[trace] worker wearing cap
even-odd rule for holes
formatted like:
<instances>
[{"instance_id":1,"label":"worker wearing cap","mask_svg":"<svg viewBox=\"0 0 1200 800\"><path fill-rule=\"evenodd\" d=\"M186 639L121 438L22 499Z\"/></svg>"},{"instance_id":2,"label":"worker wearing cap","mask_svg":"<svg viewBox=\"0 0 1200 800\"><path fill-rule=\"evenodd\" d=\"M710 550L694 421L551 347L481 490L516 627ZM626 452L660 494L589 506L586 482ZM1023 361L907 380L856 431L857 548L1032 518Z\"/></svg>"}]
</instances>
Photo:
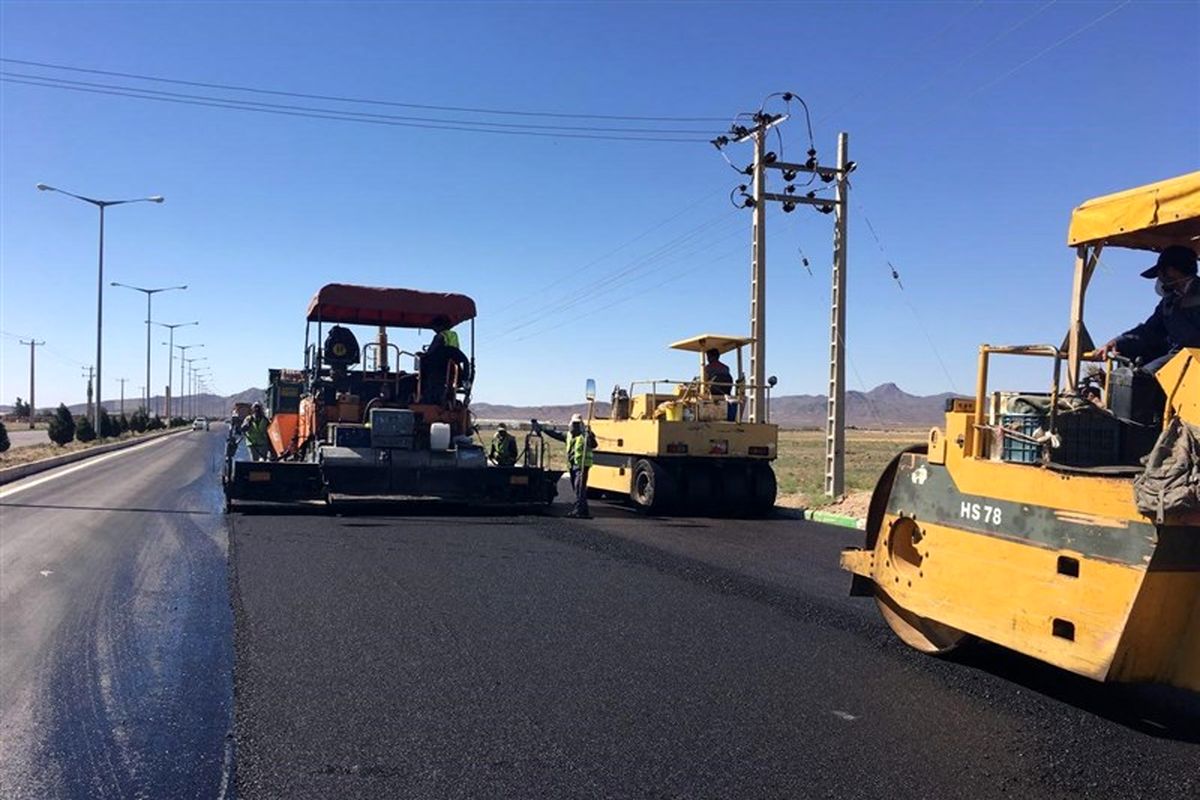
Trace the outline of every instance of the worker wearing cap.
<instances>
[{"instance_id":1,"label":"worker wearing cap","mask_svg":"<svg viewBox=\"0 0 1200 800\"><path fill-rule=\"evenodd\" d=\"M251 413L242 423L241 430L245 437L253 461L265 461L273 455L268 433L269 421L266 417L261 403L254 402Z\"/></svg>"},{"instance_id":2,"label":"worker wearing cap","mask_svg":"<svg viewBox=\"0 0 1200 800\"><path fill-rule=\"evenodd\" d=\"M535 430L541 431L552 438L565 443L572 488L575 494L575 503L567 516L586 519L591 518L587 500L587 475L593 463L593 454L597 444L596 438L590 429L585 430L581 415L577 413L572 415L567 433L550 430L542 430L534 420Z\"/></svg>"},{"instance_id":3,"label":"worker wearing cap","mask_svg":"<svg viewBox=\"0 0 1200 800\"><path fill-rule=\"evenodd\" d=\"M1116 354L1142 360L1142 370L1155 373L1183 348L1200 347L1200 281L1197 277L1197 254L1190 246L1176 245L1166 248L1161 252L1155 265L1143 272L1142 277L1156 280L1155 289L1161 299L1151 316L1143 323L1117 337L1103 346L1099 352L1101 356Z\"/></svg>"},{"instance_id":4,"label":"worker wearing cap","mask_svg":"<svg viewBox=\"0 0 1200 800\"><path fill-rule=\"evenodd\" d=\"M516 464L518 457L518 449L516 439L508 432L506 424L502 422L498 426L490 445L488 457L494 464L503 467L511 467Z\"/></svg>"}]
</instances>

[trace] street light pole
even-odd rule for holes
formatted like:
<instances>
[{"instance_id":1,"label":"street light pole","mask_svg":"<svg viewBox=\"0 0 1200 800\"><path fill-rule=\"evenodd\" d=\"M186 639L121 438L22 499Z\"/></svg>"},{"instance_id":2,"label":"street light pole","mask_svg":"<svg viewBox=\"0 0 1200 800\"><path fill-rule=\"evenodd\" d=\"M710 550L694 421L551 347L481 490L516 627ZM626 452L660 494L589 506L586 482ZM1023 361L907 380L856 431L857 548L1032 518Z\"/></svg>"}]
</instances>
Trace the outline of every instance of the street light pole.
<instances>
[{"instance_id":1,"label":"street light pole","mask_svg":"<svg viewBox=\"0 0 1200 800\"><path fill-rule=\"evenodd\" d=\"M97 390L97 403L93 410L93 427L99 428L99 420L102 350L103 273L104 227L105 209L110 206L138 202L146 202L163 203L165 198L157 195L148 197L117 200L102 200L79 195L38 182L36 188L41 191L50 191L60 193L91 204L99 209L99 237L96 350L95 374Z\"/></svg>"},{"instance_id":2,"label":"street light pole","mask_svg":"<svg viewBox=\"0 0 1200 800\"><path fill-rule=\"evenodd\" d=\"M168 382L166 402L166 416L170 419L172 415L171 403L172 399L173 351L174 351L173 336L175 328L194 325L199 325L198 321L171 324L161 323L154 323L162 327L168 328L170 333L169 338L169 343L163 343L169 346Z\"/></svg>"},{"instance_id":3,"label":"street light pole","mask_svg":"<svg viewBox=\"0 0 1200 800\"><path fill-rule=\"evenodd\" d=\"M153 295L162 292L173 290L186 290L188 285L181 285L157 288L147 288L134 286L114 281L110 286L125 288L144 293L147 301L146 324L146 377L147 393L146 402L147 414L150 414L150 402L152 398L151 363L151 339L152 309L151 304Z\"/></svg>"},{"instance_id":4,"label":"street light pole","mask_svg":"<svg viewBox=\"0 0 1200 800\"><path fill-rule=\"evenodd\" d=\"M204 357L197 357L199 358L183 359L187 364L189 372L189 389L188 391L190 397L192 393L193 380L195 368L192 367L192 363L208 359ZM195 406L195 402L193 397L190 404L193 411ZM189 412L189 416L194 416L190 410Z\"/></svg>"}]
</instances>

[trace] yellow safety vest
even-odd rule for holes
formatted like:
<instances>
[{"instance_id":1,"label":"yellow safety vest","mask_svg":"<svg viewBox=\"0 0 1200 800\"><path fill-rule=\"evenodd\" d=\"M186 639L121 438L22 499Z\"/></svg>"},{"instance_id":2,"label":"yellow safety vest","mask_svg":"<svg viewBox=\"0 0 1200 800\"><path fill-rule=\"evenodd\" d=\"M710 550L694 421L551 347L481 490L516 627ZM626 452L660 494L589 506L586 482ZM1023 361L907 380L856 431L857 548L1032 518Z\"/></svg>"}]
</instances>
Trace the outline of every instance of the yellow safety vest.
<instances>
[{"instance_id":1,"label":"yellow safety vest","mask_svg":"<svg viewBox=\"0 0 1200 800\"><path fill-rule=\"evenodd\" d=\"M454 331L449 329L440 333L441 335L444 345L458 349L461 349L458 334Z\"/></svg>"},{"instance_id":2,"label":"yellow safety vest","mask_svg":"<svg viewBox=\"0 0 1200 800\"><path fill-rule=\"evenodd\" d=\"M594 464L593 453L593 448L586 447L587 437L587 432L577 435L567 434L566 447L568 460L568 464L572 466L577 466L582 462L584 466L589 468Z\"/></svg>"}]
</instances>

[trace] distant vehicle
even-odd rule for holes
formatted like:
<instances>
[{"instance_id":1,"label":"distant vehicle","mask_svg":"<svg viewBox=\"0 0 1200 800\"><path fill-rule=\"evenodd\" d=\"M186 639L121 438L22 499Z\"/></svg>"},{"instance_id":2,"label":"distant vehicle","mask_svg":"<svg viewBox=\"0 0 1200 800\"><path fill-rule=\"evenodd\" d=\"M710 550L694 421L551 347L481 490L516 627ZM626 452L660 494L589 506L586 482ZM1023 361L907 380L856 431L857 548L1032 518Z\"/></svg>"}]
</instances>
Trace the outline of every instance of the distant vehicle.
<instances>
[{"instance_id":1,"label":"distant vehicle","mask_svg":"<svg viewBox=\"0 0 1200 800\"><path fill-rule=\"evenodd\" d=\"M207 419L198 417L192 422L192 430L209 430L209 423Z\"/></svg>"}]
</instances>

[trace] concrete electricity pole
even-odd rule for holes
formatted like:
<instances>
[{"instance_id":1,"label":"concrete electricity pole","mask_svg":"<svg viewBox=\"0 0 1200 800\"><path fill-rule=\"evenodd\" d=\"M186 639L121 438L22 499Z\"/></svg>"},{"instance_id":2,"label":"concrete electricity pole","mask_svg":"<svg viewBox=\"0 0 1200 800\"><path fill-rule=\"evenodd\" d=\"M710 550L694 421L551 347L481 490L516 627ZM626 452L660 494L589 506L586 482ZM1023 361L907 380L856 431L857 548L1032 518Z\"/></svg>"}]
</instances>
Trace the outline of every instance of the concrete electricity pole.
<instances>
[{"instance_id":1,"label":"concrete electricity pole","mask_svg":"<svg viewBox=\"0 0 1200 800\"><path fill-rule=\"evenodd\" d=\"M737 119L749 118L750 126L734 122L728 134L711 141L721 151L729 144L752 141L754 146L754 162L744 169L734 168L752 178L752 194L747 194L745 185L737 187L742 197L741 207L752 209L751 344L752 391L749 418L751 423L768 421L766 394L770 381L765 375L766 324L765 209L767 201L781 203L784 213L790 213L799 205L809 205L826 214L836 212L835 219L831 316L831 348L827 427L825 491L831 497L840 498L844 493L845 308L848 183L847 177L857 166L848 159L848 134L839 133L837 167L819 164L809 128L810 144L804 163L784 162L777 154L766 149L768 131L790 118L790 113L772 114L760 108L756 113L739 115ZM786 183L783 193L767 192L766 172L769 168L780 171ZM836 181L834 198L818 196L817 190L799 191L818 179L825 185ZM804 108L806 122L808 117L807 106L793 92L775 94L789 104L795 98ZM802 172L813 177L799 188L793 183Z\"/></svg>"},{"instance_id":2,"label":"concrete electricity pole","mask_svg":"<svg viewBox=\"0 0 1200 800\"><path fill-rule=\"evenodd\" d=\"M31 430L35 427L34 421L36 416L35 393L35 347L45 345L45 341L37 341L32 339L28 341L22 340L17 340L22 344L26 344L30 346L30 380L29 399L28 404L30 409L28 423Z\"/></svg>"}]
</instances>

